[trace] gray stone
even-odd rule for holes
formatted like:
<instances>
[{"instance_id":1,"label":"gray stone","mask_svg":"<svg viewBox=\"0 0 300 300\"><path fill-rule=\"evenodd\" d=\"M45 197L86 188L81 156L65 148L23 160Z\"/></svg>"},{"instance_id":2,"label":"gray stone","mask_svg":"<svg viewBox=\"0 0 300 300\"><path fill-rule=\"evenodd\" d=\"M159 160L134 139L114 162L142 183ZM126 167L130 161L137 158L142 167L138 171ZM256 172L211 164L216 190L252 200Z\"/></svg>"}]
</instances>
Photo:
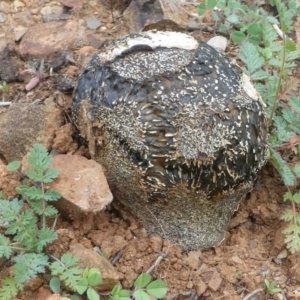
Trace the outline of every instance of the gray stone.
<instances>
[{"instance_id":1,"label":"gray stone","mask_svg":"<svg viewBox=\"0 0 300 300\"><path fill-rule=\"evenodd\" d=\"M90 29L94 29L92 30L96 29L101 26L101 24L99 20L95 17L92 17L86 20L86 26Z\"/></svg>"}]
</instances>

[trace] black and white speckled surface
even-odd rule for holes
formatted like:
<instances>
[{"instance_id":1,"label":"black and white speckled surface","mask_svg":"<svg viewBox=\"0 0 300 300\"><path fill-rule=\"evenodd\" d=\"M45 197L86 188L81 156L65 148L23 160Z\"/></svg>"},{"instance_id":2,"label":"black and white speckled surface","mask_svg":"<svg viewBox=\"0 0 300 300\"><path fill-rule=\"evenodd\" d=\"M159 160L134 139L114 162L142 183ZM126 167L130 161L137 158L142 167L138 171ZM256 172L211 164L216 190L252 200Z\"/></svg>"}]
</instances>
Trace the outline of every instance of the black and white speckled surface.
<instances>
[{"instance_id":1,"label":"black and white speckled surface","mask_svg":"<svg viewBox=\"0 0 300 300\"><path fill-rule=\"evenodd\" d=\"M90 149L95 159L101 162L107 170L109 183L116 198L141 220L148 232L158 234L187 250L214 246L222 240L225 229L232 214L236 209L240 198L251 189L256 173L262 168L268 156L267 139L267 127L262 100L240 68L225 56L206 44L181 33L171 33L168 41L168 33L148 32L132 35L119 39L108 45L92 59L79 78L73 100L73 107L76 122L81 132L89 141ZM178 35L178 46L174 46Z\"/></svg>"}]
</instances>

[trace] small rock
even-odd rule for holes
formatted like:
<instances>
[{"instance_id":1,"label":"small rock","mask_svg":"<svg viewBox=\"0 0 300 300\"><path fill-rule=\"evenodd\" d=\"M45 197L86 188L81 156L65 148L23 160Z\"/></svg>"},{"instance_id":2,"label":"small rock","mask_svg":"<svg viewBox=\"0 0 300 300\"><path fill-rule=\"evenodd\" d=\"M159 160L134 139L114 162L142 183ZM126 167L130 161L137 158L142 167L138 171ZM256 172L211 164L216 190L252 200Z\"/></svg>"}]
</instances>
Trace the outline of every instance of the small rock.
<instances>
[{"instance_id":1,"label":"small rock","mask_svg":"<svg viewBox=\"0 0 300 300\"><path fill-rule=\"evenodd\" d=\"M88 28L93 30L96 29L101 26L101 24L99 20L94 16L86 20L86 25Z\"/></svg>"},{"instance_id":2,"label":"small rock","mask_svg":"<svg viewBox=\"0 0 300 300\"><path fill-rule=\"evenodd\" d=\"M21 68L22 64L20 60L16 54L13 48L8 43L5 48L1 51L0 56L0 77L3 81L8 82L17 81L19 78L19 69Z\"/></svg>"},{"instance_id":3,"label":"small rock","mask_svg":"<svg viewBox=\"0 0 300 300\"><path fill-rule=\"evenodd\" d=\"M65 92L69 92L73 91L74 87L75 87L76 81L72 76L65 74L55 74L53 77L55 81L56 86L59 91Z\"/></svg>"},{"instance_id":4,"label":"small rock","mask_svg":"<svg viewBox=\"0 0 300 300\"><path fill-rule=\"evenodd\" d=\"M13 4L16 9L24 7L26 5L24 3L18 0L15 0L13 3Z\"/></svg>"},{"instance_id":5,"label":"small rock","mask_svg":"<svg viewBox=\"0 0 300 300\"><path fill-rule=\"evenodd\" d=\"M60 17L63 13L63 7L61 6L56 5L52 5L50 6L46 6L42 8L40 12L44 21L46 22L55 21L59 20Z\"/></svg>"},{"instance_id":6,"label":"small rock","mask_svg":"<svg viewBox=\"0 0 300 300\"><path fill-rule=\"evenodd\" d=\"M1 1L0 4L0 11L4 13L9 13L11 11L11 7L9 3L5 1Z\"/></svg>"},{"instance_id":7,"label":"small rock","mask_svg":"<svg viewBox=\"0 0 300 300\"><path fill-rule=\"evenodd\" d=\"M0 15L0 23L2 23L6 21L6 19L1 13Z\"/></svg>"},{"instance_id":8,"label":"small rock","mask_svg":"<svg viewBox=\"0 0 300 300\"><path fill-rule=\"evenodd\" d=\"M23 157L35 143L39 143L43 145L47 148L51 148L56 129L60 127L64 121L60 110L52 106L30 104L20 103L16 103L8 108L1 116L0 121L0 152L7 162L10 162L14 160L21 160Z\"/></svg>"},{"instance_id":9,"label":"small rock","mask_svg":"<svg viewBox=\"0 0 300 300\"><path fill-rule=\"evenodd\" d=\"M80 218L89 213L94 214L102 210L112 201L113 197L108 186L107 181L104 175L101 165L84 157L76 155L56 155L53 159L53 167L59 170L60 174L57 180L51 183L51 187L58 191L63 196L60 200L54 204L62 214L72 219Z\"/></svg>"},{"instance_id":10,"label":"small rock","mask_svg":"<svg viewBox=\"0 0 300 300\"><path fill-rule=\"evenodd\" d=\"M86 35L85 31L83 27L77 24L77 22L72 20L65 22L54 22L38 24L29 28L29 29L22 39L20 46L20 54L25 60L29 57L44 58L52 56L56 53L61 53L64 49L69 48L77 48L81 47L86 44ZM43 33L41 36L41 31Z\"/></svg>"},{"instance_id":11,"label":"small rock","mask_svg":"<svg viewBox=\"0 0 300 300\"><path fill-rule=\"evenodd\" d=\"M37 293L37 297L36 300L43 300L48 299L48 297L52 296L52 292L48 289L42 286L42 287L39 288Z\"/></svg>"},{"instance_id":12,"label":"small rock","mask_svg":"<svg viewBox=\"0 0 300 300\"><path fill-rule=\"evenodd\" d=\"M224 52L226 49L228 44L228 40L224 37L222 36L215 36L213 37L206 43L218 50Z\"/></svg>"},{"instance_id":13,"label":"small rock","mask_svg":"<svg viewBox=\"0 0 300 300\"><path fill-rule=\"evenodd\" d=\"M208 286L211 290L216 291L218 290L222 282L222 278L220 274L216 271L214 271L208 283Z\"/></svg>"},{"instance_id":14,"label":"small rock","mask_svg":"<svg viewBox=\"0 0 300 300\"><path fill-rule=\"evenodd\" d=\"M9 199L14 197L17 196L16 188L20 185L20 175L16 172L11 172L8 170L6 165L1 164L0 167L0 189L3 193L5 197Z\"/></svg>"},{"instance_id":15,"label":"small rock","mask_svg":"<svg viewBox=\"0 0 300 300\"><path fill-rule=\"evenodd\" d=\"M22 27L17 27L15 30L15 41L18 42L19 42L24 35L28 30L28 28L24 27L20 26Z\"/></svg>"},{"instance_id":16,"label":"small rock","mask_svg":"<svg viewBox=\"0 0 300 300\"><path fill-rule=\"evenodd\" d=\"M96 287L97 291L111 291L115 285L119 284L119 277L117 272L108 260L104 257L100 255L93 250L86 248L80 244L75 244L70 247L70 253L80 258L80 260L78 264L80 268L84 269L87 268L95 268L99 270L103 278L102 283Z\"/></svg>"},{"instance_id":17,"label":"small rock","mask_svg":"<svg viewBox=\"0 0 300 300\"><path fill-rule=\"evenodd\" d=\"M82 4L83 5L81 0L65 0L61 3L66 7L69 8L75 8L73 9L78 10L82 8Z\"/></svg>"},{"instance_id":18,"label":"small rock","mask_svg":"<svg viewBox=\"0 0 300 300\"><path fill-rule=\"evenodd\" d=\"M196 285L196 291L198 296L201 296L206 290L207 289L207 285L200 279Z\"/></svg>"},{"instance_id":19,"label":"small rock","mask_svg":"<svg viewBox=\"0 0 300 300\"><path fill-rule=\"evenodd\" d=\"M183 3L186 1L178 0L173 0L171 6L169 0L143 1L133 0L123 14L124 19L131 33L135 32L151 30L155 29L160 30L171 30L175 31L180 30L183 28L188 28L189 26L191 16L183 7ZM193 26L200 28L200 20L202 19L196 16L192 18L194 19ZM198 22L198 26L194 25Z\"/></svg>"}]
</instances>

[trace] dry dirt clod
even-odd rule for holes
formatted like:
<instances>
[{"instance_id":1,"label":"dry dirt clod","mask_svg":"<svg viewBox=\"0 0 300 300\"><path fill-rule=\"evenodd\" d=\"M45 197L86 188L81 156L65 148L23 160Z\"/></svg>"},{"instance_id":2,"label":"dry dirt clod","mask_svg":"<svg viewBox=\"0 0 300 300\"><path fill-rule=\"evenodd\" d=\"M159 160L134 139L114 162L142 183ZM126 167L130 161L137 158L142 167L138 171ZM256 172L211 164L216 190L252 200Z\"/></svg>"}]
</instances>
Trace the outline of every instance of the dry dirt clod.
<instances>
[{"instance_id":1,"label":"dry dirt clod","mask_svg":"<svg viewBox=\"0 0 300 300\"><path fill-rule=\"evenodd\" d=\"M222 278L218 271L214 271L208 283L208 286L211 290L216 291L219 289L223 279Z\"/></svg>"}]
</instances>

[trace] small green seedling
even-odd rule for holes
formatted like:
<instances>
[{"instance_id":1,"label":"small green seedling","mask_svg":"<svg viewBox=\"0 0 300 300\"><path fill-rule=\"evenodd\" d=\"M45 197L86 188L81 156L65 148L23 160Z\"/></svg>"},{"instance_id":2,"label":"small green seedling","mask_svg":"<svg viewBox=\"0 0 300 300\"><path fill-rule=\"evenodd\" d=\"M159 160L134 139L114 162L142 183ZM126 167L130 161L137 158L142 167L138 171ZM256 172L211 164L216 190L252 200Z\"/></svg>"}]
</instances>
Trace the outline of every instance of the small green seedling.
<instances>
[{"instance_id":1,"label":"small green seedling","mask_svg":"<svg viewBox=\"0 0 300 300\"><path fill-rule=\"evenodd\" d=\"M51 291L56 294L60 294L64 297L68 297L69 298L72 300L80 300L83 299L76 295L72 295L67 293L62 292L61 289L61 282L59 278L57 277L52 277L49 283Z\"/></svg>"},{"instance_id":2,"label":"small green seedling","mask_svg":"<svg viewBox=\"0 0 300 300\"><path fill-rule=\"evenodd\" d=\"M277 287L276 288L277 282L275 281L269 282L266 278L264 281L266 287L266 291L268 294L272 294L281 292L281 289Z\"/></svg>"},{"instance_id":3,"label":"small green seedling","mask_svg":"<svg viewBox=\"0 0 300 300\"><path fill-rule=\"evenodd\" d=\"M165 284L161 279L157 279L157 280L151 282L152 278L151 275L150 275L146 273L142 273L136 280L134 283L135 290L133 294L133 297L137 300L148 300L162 298L167 294L167 288Z\"/></svg>"},{"instance_id":4,"label":"small green seedling","mask_svg":"<svg viewBox=\"0 0 300 300\"><path fill-rule=\"evenodd\" d=\"M102 276L100 272L95 268L90 268L92 269L86 269L83 274L83 278L77 283L76 287L76 291L81 295L85 293L85 291L89 300L99 300L100 298L99 294L97 292L94 288L95 287L102 283Z\"/></svg>"},{"instance_id":5,"label":"small green seedling","mask_svg":"<svg viewBox=\"0 0 300 300\"><path fill-rule=\"evenodd\" d=\"M116 285L113 289L111 293L110 298L113 300L130 300L130 291L123 289L118 285Z\"/></svg>"},{"instance_id":6,"label":"small green seedling","mask_svg":"<svg viewBox=\"0 0 300 300\"><path fill-rule=\"evenodd\" d=\"M8 93L9 92L9 88L6 82L4 80L1 86L1 83L0 86L0 90L4 93Z\"/></svg>"}]
</instances>

